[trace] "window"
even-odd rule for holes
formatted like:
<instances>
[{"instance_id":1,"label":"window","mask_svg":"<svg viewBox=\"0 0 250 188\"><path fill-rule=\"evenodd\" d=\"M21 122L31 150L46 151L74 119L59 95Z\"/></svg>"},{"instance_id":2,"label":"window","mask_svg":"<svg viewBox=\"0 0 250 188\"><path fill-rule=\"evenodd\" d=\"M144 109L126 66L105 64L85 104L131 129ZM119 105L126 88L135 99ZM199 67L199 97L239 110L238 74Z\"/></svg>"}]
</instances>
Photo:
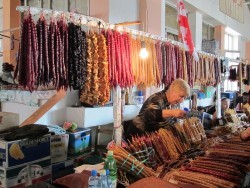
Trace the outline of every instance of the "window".
<instances>
[{"instance_id":1,"label":"window","mask_svg":"<svg viewBox=\"0 0 250 188\"><path fill-rule=\"evenodd\" d=\"M236 82L233 82L229 80L225 80L224 83L224 89L225 93L227 91L238 91L238 82L234 81Z\"/></svg>"},{"instance_id":2,"label":"window","mask_svg":"<svg viewBox=\"0 0 250 188\"><path fill-rule=\"evenodd\" d=\"M165 9L165 20L166 32L165 32L168 38L170 36L174 38L176 37L171 35L177 35L178 37L178 30L177 13L177 9L170 5L166 4Z\"/></svg>"},{"instance_id":3,"label":"window","mask_svg":"<svg viewBox=\"0 0 250 188\"><path fill-rule=\"evenodd\" d=\"M235 34L230 32L226 32L230 30L226 29L224 44L225 53L225 57L229 58L228 66L230 70L231 66L232 67L237 69L238 65L238 63L234 61L230 61L230 59L236 59L240 57L239 45L239 41L238 35ZM223 84L224 88L224 91L237 91L239 90L238 85L238 81L233 81L233 82L228 79L229 73L226 73Z\"/></svg>"},{"instance_id":4,"label":"window","mask_svg":"<svg viewBox=\"0 0 250 188\"><path fill-rule=\"evenodd\" d=\"M214 27L210 26L209 24L203 23L202 24L202 39L204 39L209 40L214 39Z\"/></svg>"},{"instance_id":5,"label":"window","mask_svg":"<svg viewBox=\"0 0 250 188\"><path fill-rule=\"evenodd\" d=\"M229 34L225 34L225 41L224 46L226 51L238 51L238 36L233 36Z\"/></svg>"}]
</instances>

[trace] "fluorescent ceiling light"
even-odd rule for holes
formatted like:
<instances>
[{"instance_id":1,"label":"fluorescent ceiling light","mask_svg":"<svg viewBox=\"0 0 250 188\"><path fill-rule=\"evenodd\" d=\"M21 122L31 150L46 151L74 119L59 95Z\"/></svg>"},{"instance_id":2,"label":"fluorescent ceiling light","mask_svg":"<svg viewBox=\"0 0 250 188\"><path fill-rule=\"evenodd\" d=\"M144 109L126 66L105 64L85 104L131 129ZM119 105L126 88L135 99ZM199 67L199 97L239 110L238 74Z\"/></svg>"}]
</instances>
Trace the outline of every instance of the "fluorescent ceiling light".
<instances>
[{"instance_id":1,"label":"fluorescent ceiling light","mask_svg":"<svg viewBox=\"0 0 250 188\"><path fill-rule=\"evenodd\" d=\"M238 35L236 36L241 35L239 33L232 29L228 27L225 28L226 33L233 35Z\"/></svg>"}]
</instances>

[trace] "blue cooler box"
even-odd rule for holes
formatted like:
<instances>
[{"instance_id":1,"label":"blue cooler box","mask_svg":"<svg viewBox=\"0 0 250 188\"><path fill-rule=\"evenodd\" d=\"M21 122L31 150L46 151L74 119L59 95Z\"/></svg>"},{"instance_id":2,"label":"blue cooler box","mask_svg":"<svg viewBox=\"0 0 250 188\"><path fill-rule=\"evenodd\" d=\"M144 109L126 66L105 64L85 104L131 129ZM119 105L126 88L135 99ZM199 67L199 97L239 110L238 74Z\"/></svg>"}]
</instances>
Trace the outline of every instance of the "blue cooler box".
<instances>
[{"instance_id":1,"label":"blue cooler box","mask_svg":"<svg viewBox=\"0 0 250 188\"><path fill-rule=\"evenodd\" d=\"M234 92L222 92L221 94L221 98L225 97L229 99L230 100L234 100L236 97L236 93Z\"/></svg>"},{"instance_id":2,"label":"blue cooler box","mask_svg":"<svg viewBox=\"0 0 250 188\"><path fill-rule=\"evenodd\" d=\"M67 132L68 135L69 133L69 138L68 151L69 155L78 155L86 153L90 151L91 151L91 129L79 128L74 132L73 133Z\"/></svg>"}]
</instances>

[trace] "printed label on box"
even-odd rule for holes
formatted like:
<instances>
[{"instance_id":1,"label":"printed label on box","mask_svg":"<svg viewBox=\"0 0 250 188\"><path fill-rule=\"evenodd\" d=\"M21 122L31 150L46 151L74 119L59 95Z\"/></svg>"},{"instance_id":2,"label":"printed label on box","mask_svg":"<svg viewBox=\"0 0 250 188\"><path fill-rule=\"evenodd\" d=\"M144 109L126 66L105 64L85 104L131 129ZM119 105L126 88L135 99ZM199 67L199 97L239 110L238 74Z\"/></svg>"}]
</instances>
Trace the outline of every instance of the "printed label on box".
<instances>
[{"instance_id":1,"label":"printed label on box","mask_svg":"<svg viewBox=\"0 0 250 188\"><path fill-rule=\"evenodd\" d=\"M89 129L83 129L79 128L75 133L70 133L69 136L69 154L73 155L76 154L82 154L86 152L91 150L91 133Z\"/></svg>"},{"instance_id":2,"label":"printed label on box","mask_svg":"<svg viewBox=\"0 0 250 188\"><path fill-rule=\"evenodd\" d=\"M51 136L51 157L52 163L55 163L67 160L68 146L69 139L69 135L67 134L63 134L61 135L57 135Z\"/></svg>"},{"instance_id":3,"label":"printed label on box","mask_svg":"<svg viewBox=\"0 0 250 188\"><path fill-rule=\"evenodd\" d=\"M9 142L5 141L0 141L0 142L5 143L6 147L0 148L0 155L1 159L0 162L0 166L6 167L10 167L18 165L20 165L40 159L50 156L50 135L48 135L41 138L32 140L27 140L27 139Z\"/></svg>"}]
</instances>

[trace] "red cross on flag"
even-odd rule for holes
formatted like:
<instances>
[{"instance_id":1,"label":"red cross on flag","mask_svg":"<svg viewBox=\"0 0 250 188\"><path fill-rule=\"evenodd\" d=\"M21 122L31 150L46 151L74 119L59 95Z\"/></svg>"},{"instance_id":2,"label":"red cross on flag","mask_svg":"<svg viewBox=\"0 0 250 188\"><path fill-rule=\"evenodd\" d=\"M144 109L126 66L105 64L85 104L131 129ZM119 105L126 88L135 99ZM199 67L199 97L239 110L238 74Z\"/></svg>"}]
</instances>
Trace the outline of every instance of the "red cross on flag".
<instances>
[{"instance_id":1,"label":"red cross on flag","mask_svg":"<svg viewBox=\"0 0 250 188\"><path fill-rule=\"evenodd\" d=\"M187 15L184 4L182 0L177 0L177 8L178 14L179 32L179 36L182 40L184 44L184 49L192 54L196 61L198 61L198 55L196 51L193 43L191 31L190 29L188 20Z\"/></svg>"}]
</instances>

